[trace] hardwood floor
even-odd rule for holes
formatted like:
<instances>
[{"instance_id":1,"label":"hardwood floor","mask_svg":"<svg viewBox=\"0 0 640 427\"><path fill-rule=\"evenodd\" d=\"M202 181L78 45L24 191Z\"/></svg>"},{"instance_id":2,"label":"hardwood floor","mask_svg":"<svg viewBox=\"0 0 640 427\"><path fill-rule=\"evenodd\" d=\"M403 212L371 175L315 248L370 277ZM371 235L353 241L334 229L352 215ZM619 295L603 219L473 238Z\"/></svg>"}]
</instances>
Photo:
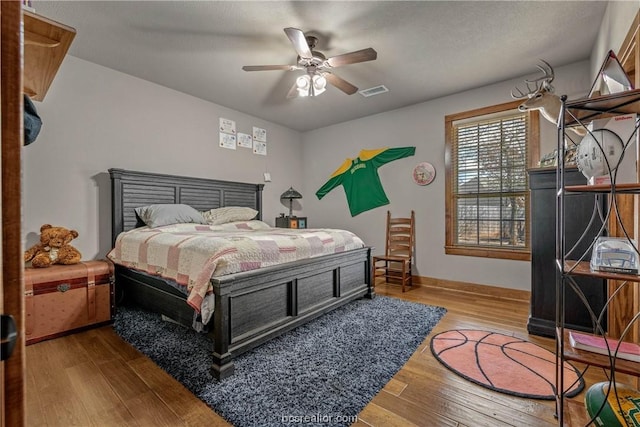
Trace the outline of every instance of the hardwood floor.
<instances>
[{"instance_id":1,"label":"hardwood floor","mask_svg":"<svg viewBox=\"0 0 640 427\"><path fill-rule=\"evenodd\" d=\"M429 350L429 336L390 383L383 389L361 413L359 419L363 425L369 424L377 426L390 425L467 426L545 426L557 425L554 415L555 409L552 401L534 401L496 393L471 383L452 373L435 360ZM529 309L529 301L489 298L481 295L422 286L402 294L398 292L397 286L381 284L376 287L376 294L397 296L419 302L447 308L447 313L434 329L431 335L451 329L481 329L527 337L526 325ZM532 341L545 346L553 346L553 340L536 337L528 337Z\"/></svg>"},{"instance_id":2,"label":"hardwood floor","mask_svg":"<svg viewBox=\"0 0 640 427\"><path fill-rule=\"evenodd\" d=\"M100 328L32 345L27 347L27 426L221 426L229 424L147 358L119 338L108 325ZM405 365L359 414L356 426L501 426L536 427L557 425L553 401L536 401L496 393L464 380L439 364L430 353L428 336ZM377 293L447 308L448 312L430 335L454 328L473 328L490 330L525 338L553 350L553 340L527 335L526 324L529 308L528 301L504 299L422 285L402 294L397 286L381 284L376 287ZM578 414L584 411L582 393L575 400L573 407ZM589 372L588 382L602 380L598 374Z\"/></svg>"}]
</instances>

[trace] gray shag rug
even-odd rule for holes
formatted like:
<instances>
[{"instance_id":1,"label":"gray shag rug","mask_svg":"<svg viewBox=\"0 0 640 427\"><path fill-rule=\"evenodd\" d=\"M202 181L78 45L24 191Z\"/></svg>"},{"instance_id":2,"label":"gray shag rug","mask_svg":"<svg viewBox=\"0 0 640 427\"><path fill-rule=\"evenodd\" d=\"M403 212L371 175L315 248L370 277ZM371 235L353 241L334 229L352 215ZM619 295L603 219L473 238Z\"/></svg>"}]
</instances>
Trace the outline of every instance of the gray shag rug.
<instances>
[{"instance_id":1,"label":"gray shag rug","mask_svg":"<svg viewBox=\"0 0 640 427\"><path fill-rule=\"evenodd\" d=\"M446 312L444 308L425 305L378 295L374 300L363 299L355 301L278 337L236 358L234 375L222 381L214 380L209 371L213 343L205 336L170 322L163 321L159 315L128 307L118 307L113 327L121 337L150 358L219 414L235 426L274 426L294 424L326 426L351 425L359 413L404 364Z\"/></svg>"}]
</instances>

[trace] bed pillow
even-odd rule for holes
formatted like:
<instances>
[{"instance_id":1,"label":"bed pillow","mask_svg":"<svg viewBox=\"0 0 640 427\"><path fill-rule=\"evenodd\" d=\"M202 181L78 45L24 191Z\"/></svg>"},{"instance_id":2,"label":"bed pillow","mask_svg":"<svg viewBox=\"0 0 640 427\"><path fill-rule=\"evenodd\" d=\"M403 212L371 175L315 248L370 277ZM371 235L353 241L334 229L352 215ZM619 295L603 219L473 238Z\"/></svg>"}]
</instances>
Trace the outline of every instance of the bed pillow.
<instances>
[{"instance_id":1,"label":"bed pillow","mask_svg":"<svg viewBox=\"0 0 640 427\"><path fill-rule=\"evenodd\" d=\"M262 230L271 229L272 227L262 221L258 220L251 220L247 221L235 221L215 226L210 227L219 227L223 230Z\"/></svg>"},{"instance_id":2,"label":"bed pillow","mask_svg":"<svg viewBox=\"0 0 640 427\"><path fill-rule=\"evenodd\" d=\"M205 220L200 212L190 206L182 204L155 204L146 206L135 208L136 215L148 226L153 228L156 227L180 223L187 223L206 224Z\"/></svg>"},{"instance_id":3,"label":"bed pillow","mask_svg":"<svg viewBox=\"0 0 640 427\"><path fill-rule=\"evenodd\" d=\"M237 221L249 221L256 217L259 211L248 207L241 207L231 206L229 207L224 207L210 210L202 213L204 220L211 225L217 225Z\"/></svg>"}]
</instances>

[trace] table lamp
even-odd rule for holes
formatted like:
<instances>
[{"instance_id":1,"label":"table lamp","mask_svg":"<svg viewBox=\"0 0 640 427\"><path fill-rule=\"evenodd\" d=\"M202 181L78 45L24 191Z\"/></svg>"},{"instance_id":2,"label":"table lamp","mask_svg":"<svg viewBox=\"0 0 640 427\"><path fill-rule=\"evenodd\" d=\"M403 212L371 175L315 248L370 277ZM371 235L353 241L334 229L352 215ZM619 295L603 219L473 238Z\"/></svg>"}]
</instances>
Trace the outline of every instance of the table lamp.
<instances>
[{"instance_id":1,"label":"table lamp","mask_svg":"<svg viewBox=\"0 0 640 427\"><path fill-rule=\"evenodd\" d=\"M292 205L293 199L301 199L302 195L292 187L291 186L288 190L283 193L280 197L281 201L283 199L289 199L289 217L292 217Z\"/></svg>"}]
</instances>

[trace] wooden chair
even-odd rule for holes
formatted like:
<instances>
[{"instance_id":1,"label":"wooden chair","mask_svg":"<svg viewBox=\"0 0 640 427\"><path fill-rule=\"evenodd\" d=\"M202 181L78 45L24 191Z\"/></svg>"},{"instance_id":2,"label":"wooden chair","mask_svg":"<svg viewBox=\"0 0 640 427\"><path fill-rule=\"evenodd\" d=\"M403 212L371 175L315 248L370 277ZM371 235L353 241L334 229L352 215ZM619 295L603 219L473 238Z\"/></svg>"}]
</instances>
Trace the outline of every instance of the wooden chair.
<instances>
[{"instance_id":1,"label":"wooden chair","mask_svg":"<svg viewBox=\"0 0 640 427\"><path fill-rule=\"evenodd\" d=\"M390 278L394 282L400 282L403 293L405 290L405 285L412 286L412 263L415 234L415 215L413 209L409 218L392 218L390 211L387 211L386 231L385 254L374 256L372 260L373 280L375 285L375 277L384 277L387 284Z\"/></svg>"}]
</instances>

